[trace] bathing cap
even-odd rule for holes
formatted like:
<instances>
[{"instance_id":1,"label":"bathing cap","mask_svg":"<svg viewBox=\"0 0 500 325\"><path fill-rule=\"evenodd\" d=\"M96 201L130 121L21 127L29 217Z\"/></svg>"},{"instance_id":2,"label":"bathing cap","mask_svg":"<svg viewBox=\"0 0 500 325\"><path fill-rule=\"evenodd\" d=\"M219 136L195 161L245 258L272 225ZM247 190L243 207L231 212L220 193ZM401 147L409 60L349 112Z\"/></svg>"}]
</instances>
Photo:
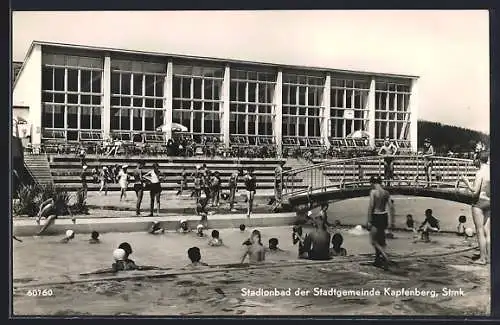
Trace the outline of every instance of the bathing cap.
<instances>
[{"instance_id":1,"label":"bathing cap","mask_svg":"<svg viewBox=\"0 0 500 325\"><path fill-rule=\"evenodd\" d=\"M88 167L89 166L85 165L84 164L83 169L87 169Z\"/></svg>"},{"instance_id":2,"label":"bathing cap","mask_svg":"<svg viewBox=\"0 0 500 325\"><path fill-rule=\"evenodd\" d=\"M201 224L198 224L197 226L197 230L203 229L205 227Z\"/></svg>"},{"instance_id":3,"label":"bathing cap","mask_svg":"<svg viewBox=\"0 0 500 325\"><path fill-rule=\"evenodd\" d=\"M130 167L126 164L122 166L122 168L126 168Z\"/></svg>"},{"instance_id":4,"label":"bathing cap","mask_svg":"<svg viewBox=\"0 0 500 325\"><path fill-rule=\"evenodd\" d=\"M465 229L465 233L467 237L472 237L474 234L474 230L471 228L469 227Z\"/></svg>"},{"instance_id":5,"label":"bathing cap","mask_svg":"<svg viewBox=\"0 0 500 325\"><path fill-rule=\"evenodd\" d=\"M356 225L354 229L358 231L360 231L364 228L360 225L357 225L357 227Z\"/></svg>"},{"instance_id":6,"label":"bathing cap","mask_svg":"<svg viewBox=\"0 0 500 325\"><path fill-rule=\"evenodd\" d=\"M67 230L66 233L66 237L69 238L73 236L74 236L74 231L72 230Z\"/></svg>"},{"instance_id":7,"label":"bathing cap","mask_svg":"<svg viewBox=\"0 0 500 325\"><path fill-rule=\"evenodd\" d=\"M120 261L124 259L126 254L125 250L121 249L115 249L113 252L113 257L115 261Z\"/></svg>"},{"instance_id":8,"label":"bathing cap","mask_svg":"<svg viewBox=\"0 0 500 325\"><path fill-rule=\"evenodd\" d=\"M109 169L105 166L104 165L103 170L106 170Z\"/></svg>"},{"instance_id":9,"label":"bathing cap","mask_svg":"<svg viewBox=\"0 0 500 325\"><path fill-rule=\"evenodd\" d=\"M185 223L186 223L188 222L184 219L181 219L180 222L180 224Z\"/></svg>"},{"instance_id":10,"label":"bathing cap","mask_svg":"<svg viewBox=\"0 0 500 325\"><path fill-rule=\"evenodd\" d=\"M312 211L308 211L307 214L308 218L309 217L312 215Z\"/></svg>"}]
</instances>

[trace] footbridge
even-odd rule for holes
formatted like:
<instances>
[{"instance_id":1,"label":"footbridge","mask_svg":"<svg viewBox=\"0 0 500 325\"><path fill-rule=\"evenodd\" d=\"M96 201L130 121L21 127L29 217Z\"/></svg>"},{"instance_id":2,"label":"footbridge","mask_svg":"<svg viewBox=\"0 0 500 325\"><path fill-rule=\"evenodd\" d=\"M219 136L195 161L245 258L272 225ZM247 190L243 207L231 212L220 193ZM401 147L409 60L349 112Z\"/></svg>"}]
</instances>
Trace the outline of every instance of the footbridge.
<instances>
[{"instance_id":1,"label":"footbridge","mask_svg":"<svg viewBox=\"0 0 500 325\"><path fill-rule=\"evenodd\" d=\"M464 175L471 183L477 170L472 160L433 156L426 158L420 155L399 155L393 157L392 168L392 176L389 174L385 175L384 156L362 157L349 159L328 161L301 168L294 169L283 172L282 193L282 199L283 205L295 208L306 205L313 207L333 201L365 196L369 196L370 186L369 180L371 176L380 176L386 189L393 195L402 195L428 197L447 200L466 204L470 204L474 201L472 195L463 184L457 184L460 175Z\"/></svg>"}]
</instances>

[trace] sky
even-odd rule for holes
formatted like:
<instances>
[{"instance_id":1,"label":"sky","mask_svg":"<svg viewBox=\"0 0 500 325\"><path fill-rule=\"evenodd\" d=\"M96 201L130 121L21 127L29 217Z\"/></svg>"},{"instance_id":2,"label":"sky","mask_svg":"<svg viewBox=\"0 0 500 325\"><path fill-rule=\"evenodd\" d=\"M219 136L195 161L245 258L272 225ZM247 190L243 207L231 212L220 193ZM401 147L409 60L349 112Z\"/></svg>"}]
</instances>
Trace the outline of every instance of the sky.
<instances>
[{"instance_id":1,"label":"sky","mask_svg":"<svg viewBox=\"0 0 500 325\"><path fill-rule=\"evenodd\" d=\"M12 17L13 31L12 51L14 61L23 61L32 40L77 44L135 50L244 60L329 68L413 75L420 76L418 89L418 118L478 130L489 134L490 99L489 88L489 19L487 10L393 11L348 10L275 11L152 11L62 12L14 12Z\"/></svg>"}]
</instances>

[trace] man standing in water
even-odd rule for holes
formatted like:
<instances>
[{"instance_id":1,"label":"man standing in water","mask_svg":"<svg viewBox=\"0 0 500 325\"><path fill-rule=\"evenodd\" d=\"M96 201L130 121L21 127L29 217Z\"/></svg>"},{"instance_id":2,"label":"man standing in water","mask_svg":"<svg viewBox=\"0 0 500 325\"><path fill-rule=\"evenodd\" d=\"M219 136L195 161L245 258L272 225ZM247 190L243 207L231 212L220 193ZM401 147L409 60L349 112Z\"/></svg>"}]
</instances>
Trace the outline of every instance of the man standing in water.
<instances>
[{"instance_id":1,"label":"man standing in water","mask_svg":"<svg viewBox=\"0 0 500 325\"><path fill-rule=\"evenodd\" d=\"M385 251L386 242L385 231L388 226L389 220L393 220L393 216L389 216L394 210L392 207L392 201L389 192L382 187L380 178L376 176L371 176L370 181L372 188L370 192L370 196L367 227L370 232L371 243L375 250L375 260L373 265L377 267L383 267L385 270L389 261L388 257Z\"/></svg>"},{"instance_id":2,"label":"man standing in water","mask_svg":"<svg viewBox=\"0 0 500 325\"><path fill-rule=\"evenodd\" d=\"M140 161L137 166L136 170L134 172L134 190L136 194L137 198L136 209L136 215L140 217L140 212L142 200L143 199L144 187L143 172L142 168L144 167L144 161Z\"/></svg>"},{"instance_id":3,"label":"man standing in water","mask_svg":"<svg viewBox=\"0 0 500 325\"><path fill-rule=\"evenodd\" d=\"M307 234L304 240L304 248L308 253L308 258L312 260L326 260L330 259L330 234L327 230L327 226L326 222L322 216L318 216L313 221L315 229L311 232Z\"/></svg>"},{"instance_id":4,"label":"man standing in water","mask_svg":"<svg viewBox=\"0 0 500 325\"><path fill-rule=\"evenodd\" d=\"M390 186L390 182L389 180L393 179L393 173L394 167L393 165L394 157L397 151L396 145L391 141L389 137L386 137L383 145L380 149L378 153L379 156L383 156L384 162L384 177L387 186Z\"/></svg>"}]
</instances>

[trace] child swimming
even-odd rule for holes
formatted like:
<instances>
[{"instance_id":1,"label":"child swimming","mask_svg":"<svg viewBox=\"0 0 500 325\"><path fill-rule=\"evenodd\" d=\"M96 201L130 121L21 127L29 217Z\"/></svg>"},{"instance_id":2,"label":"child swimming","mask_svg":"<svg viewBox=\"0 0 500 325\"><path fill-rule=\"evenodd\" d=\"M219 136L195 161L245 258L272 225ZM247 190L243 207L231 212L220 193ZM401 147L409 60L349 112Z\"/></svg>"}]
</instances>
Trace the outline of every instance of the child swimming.
<instances>
[{"instance_id":1,"label":"child swimming","mask_svg":"<svg viewBox=\"0 0 500 325\"><path fill-rule=\"evenodd\" d=\"M276 238L270 238L268 244L268 251L271 252L279 252L284 251L278 247L279 243L279 240Z\"/></svg>"},{"instance_id":2,"label":"child swimming","mask_svg":"<svg viewBox=\"0 0 500 325\"><path fill-rule=\"evenodd\" d=\"M162 233L162 235L165 231L165 229L161 227L161 226L160 222L156 221L154 221L151 226L148 232L150 234L155 234Z\"/></svg>"},{"instance_id":3,"label":"child swimming","mask_svg":"<svg viewBox=\"0 0 500 325\"><path fill-rule=\"evenodd\" d=\"M60 242L63 243L67 243L71 240L74 239L75 233L73 230L67 230L65 236Z\"/></svg>"},{"instance_id":4,"label":"child swimming","mask_svg":"<svg viewBox=\"0 0 500 325\"><path fill-rule=\"evenodd\" d=\"M345 256L348 254L347 253L346 249L342 247L343 241L343 236L339 233L335 233L332 237L331 244L332 242L332 248L330 248L330 256Z\"/></svg>"},{"instance_id":5,"label":"child swimming","mask_svg":"<svg viewBox=\"0 0 500 325\"><path fill-rule=\"evenodd\" d=\"M204 237L205 235L203 231L204 230L204 226L202 224L198 224L196 228L197 236L200 237Z\"/></svg>"},{"instance_id":6,"label":"child swimming","mask_svg":"<svg viewBox=\"0 0 500 325\"><path fill-rule=\"evenodd\" d=\"M465 230L466 216L462 215L460 217L459 215L458 222L459 222L457 226L457 235L460 236L464 236L465 234Z\"/></svg>"},{"instance_id":7,"label":"child swimming","mask_svg":"<svg viewBox=\"0 0 500 325\"><path fill-rule=\"evenodd\" d=\"M222 240L220 237L219 231L215 230L213 230L211 234L211 238L212 237L208 243L209 246L222 246L224 245Z\"/></svg>"},{"instance_id":8,"label":"child swimming","mask_svg":"<svg viewBox=\"0 0 500 325\"><path fill-rule=\"evenodd\" d=\"M100 243L99 237L99 233L96 231L92 231L91 236L90 240L89 238L89 243L91 244L95 244Z\"/></svg>"},{"instance_id":9,"label":"child swimming","mask_svg":"<svg viewBox=\"0 0 500 325\"><path fill-rule=\"evenodd\" d=\"M177 231L181 233L186 233L190 232L190 229L189 229L187 221L184 219L183 218L180 222L180 227Z\"/></svg>"},{"instance_id":10,"label":"child swimming","mask_svg":"<svg viewBox=\"0 0 500 325\"><path fill-rule=\"evenodd\" d=\"M433 213L431 209L426 209L425 214L426 218L419 228L420 229L418 230L422 232L421 236L421 240L422 240L426 242L430 242L429 233L432 232L438 232L440 231L439 220L432 215L432 213Z\"/></svg>"},{"instance_id":11,"label":"child swimming","mask_svg":"<svg viewBox=\"0 0 500 325\"><path fill-rule=\"evenodd\" d=\"M199 267L208 266L208 264L203 262L201 262L201 253L199 248L197 247L190 247L187 252L190 260L192 262L185 267L190 268L195 268Z\"/></svg>"}]
</instances>

